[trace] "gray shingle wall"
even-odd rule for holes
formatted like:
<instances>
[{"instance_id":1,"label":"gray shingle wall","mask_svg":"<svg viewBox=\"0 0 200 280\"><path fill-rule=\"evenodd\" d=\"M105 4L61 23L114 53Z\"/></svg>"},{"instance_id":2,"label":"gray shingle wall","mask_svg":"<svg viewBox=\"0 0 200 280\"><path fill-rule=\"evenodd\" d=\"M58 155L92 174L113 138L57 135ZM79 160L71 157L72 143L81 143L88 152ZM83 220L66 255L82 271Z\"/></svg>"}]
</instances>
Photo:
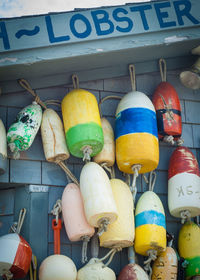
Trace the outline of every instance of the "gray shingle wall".
<instances>
[{"instance_id":1,"label":"gray shingle wall","mask_svg":"<svg viewBox=\"0 0 200 280\"><path fill-rule=\"evenodd\" d=\"M51 210L57 199L61 197L64 188L67 183L67 179L63 171L53 163L49 163L45 161L42 145L40 131L33 144L29 150L21 153L21 160L13 160L10 152L6 173L0 176L0 235L6 234L16 215L15 211L16 197L21 197L15 195L17 188L13 183L21 185L32 184L45 185L49 186L48 194L43 198L48 200L47 207L41 208L44 211L48 211L48 230L43 234L47 236L48 244L42 255L53 254L53 234L51 228L51 221L52 219ZM200 104L200 91L193 91L182 86L179 80L179 71L168 72L168 80L176 89L181 100L183 128L183 137L186 146L190 148L200 161L200 116L199 112ZM176 238L176 244L179 229L181 225L179 220L172 217L169 213L167 203L167 172L169 160L174 148L166 144L160 143L160 159L157 171L157 180L155 186L155 191L159 196L163 202L166 214L167 224L167 231L174 234ZM84 88L92 92L96 96L98 101L108 95L117 95L122 96L126 93L131 90L129 77L123 77L89 82L80 84L80 87ZM32 100L30 94L23 91L19 93L0 96L0 115L7 129L14 120L18 111L25 106L30 104ZM63 227L61 233L61 253L71 257L79 269L81 266L81 243L70 243ZM142 91L151 97L156 87L160 81L160 77L159 73L137 75L137 90ZM42 100L53 99L57 99L61 100L72 87L72 85L41 89L35 89ZM116 108L119 100L107 100L101 107L102 113L111 123L114 128L114 117ZM120 270L127 262L127 251L124 250L115 256L110 266L118 274ZM71 156L67 162L70 169L75 175L79 179L80 174L83 164L81 160ZM141 176L137 180L138 193L136 199L138 199L142 192L147 191L147 186ZM27 222L24 231L24 236L29 240L31 239L29 231L30 223L34 223L33 212L28 215L29 219ZM37 230L31 225L32 231L32 238L40 238L37 234ZM116 177L124 179L121 173L116 167ZM100 256L103 256L108 250L102 247L100 251ZM23 202L18 201L16 205L23 207ZM28 207L34 208L34 204L27 203ZM34 203L34 197L30 192L31 200ZM89 258L90 253L88 249Z\"/></svg>"}]
</instances>

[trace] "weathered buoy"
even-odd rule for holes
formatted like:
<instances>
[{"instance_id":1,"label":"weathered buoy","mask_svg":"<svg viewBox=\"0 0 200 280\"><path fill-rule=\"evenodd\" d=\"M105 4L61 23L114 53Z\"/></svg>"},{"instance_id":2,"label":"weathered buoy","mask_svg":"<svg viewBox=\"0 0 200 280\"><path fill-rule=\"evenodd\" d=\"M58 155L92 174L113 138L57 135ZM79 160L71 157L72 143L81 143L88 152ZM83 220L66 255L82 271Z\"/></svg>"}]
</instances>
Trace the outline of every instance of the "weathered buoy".
<instances>
[{"instance_id":1,"label":"weathered buoy","mask_svg":"<svg viewBox=\"0 0 200 280\"><path fill-rule=\"evenodd\" d=\"M133 247L129 247L128 250L128 254L129 264L124 267L121 271L117 279L120 280L148 280L149 278L145 271L137 264L135 262L135 253L133 249Z\"/></svg>"},{"instance_id":2,"label":"weathered buoy","mask_svg":"<svg viewBox=\"0 0 200 280\"><path fill-rule=\"evenodd\" d=\"M90 162L85 164L81 172L80 177L80 189L82 194L85 212L87 220L91 226L96 227L100 229L106 227L109 223L113 223L118 217L117 209L116 205L112 191L111 184L108 176L101 166L94 162Z\"/></svg>"},{"instance_id":3,"label":"weathered buoy","mask_svg":"<svg viewBox=\"0 0 200 280\"><path fill-rule=\"evenodd\" d=\"M81 89L74 89L67 94L62 101L62 112L66 137L67 145L72 155L80 158L83 157L87 159L94 156L102 150L103 146L103 133L97 101L95 96L91 93L85 90Z\"/></svg>"},{"instance_id":4,"label":"weathered buoy","mask_svg":"<svg viewBox=\"0 0 200 280\"><path fill-rule=\"evenodd\" d=\"M179 98L177 93L175 89L170 83L166 82L161 82L156 89L153 95L153 99L152 100L156 111L158 130L159 139L163 139L162 140L166 137L171 136L176 140L180 138L182 133L181 107Z\"/></svg>"},{"instance_id":5,"label":"weathered buoy","mask_svg":"<svg viewBox=\"0 0 200 280\"><path fill-rule=\"evenodd\" d=\"M48 257L41 263L41 265L39 269L39 280L76 280L77 275L77 271L76 267L74 263L69 257L62 255L52 255Z\"/></svg>"},{"instance_id":6,"label":"weathered buoy","mask_svg":"<svg viewBox=\"0 0 200 280\"><path fill-rule=\"evenodd\" d=\"M55 162L61 160L63 161L68 159L70 155L69 154L66 143L63 126L62 122L60 118L56 112L52 109L46 109L43 114L42 118L41 129L41 133L43 145L44 152L46 160L50 162Z\"/></svg>"},{"instance_id":7,"label":"weathered buoy","mask_svg":"<svg viewBox=\"0 0 200 280\"><path fill-rule=\"evenodd\" d=\"M10 149L14 154L14 158L19 158L19 152L27 150L31 145L40 127L41 122L42 118L42 110L40 105L39 105L35 102L34 102L30 105L26 107L17 114L16 121L12 124L8 130L7 135L7 139L8 145Z\"/></svg>"},{"instance_id":8,"label":"weathered buoy","mask_svg":"<svg viewBox=\"0 0 200 280\"><path fill-rule=\"evenodd\" d=\"M106 166L110 167L114 165L115 161L115 146L114 133L112 127L109 122L106 118L102 118L101 121L103 131L104 143L103 148L100 153L93 157L94 162L95 162L101 165L102 164L106 164Z\"/></svg>"},{"instance_id":9,"label":"weathered buoy","mask_svg":"<svg viewBox=\"0 0 200 280\"><path fill-rule=\"evenodd\" d=\"M86 219L82 196L79 187L75 184L71 183L69 184L68 184L64 190L62 197L62 213L64 221L65 229L67 233L68 237L70 241L78 241L83 240L82 260L83 264L87 259L86 255L87 247L87 243L95 231L93 227L89 225Z\"/></svg>"},{"instance_id":10,"label":"weathered buoy","mask_svg":"<svg viewBox=\"0 0 200 280\"><path fill-rule=\"evenodd\" d=\"M200 236L200 229L198 225L191 221L184 223L179 233L178 244L178 248L180 256L184 258L186 260L187 264L185 271L186 273L186 279L194 279L191 277L195 277L200 276L200 242L199 244Z\"/></svg>"},{"instance_id":11,"label":"weathered buoy","mask_svg":"<svg viewBox=\"0 0 200 280\"><path fill-rule=\"evenodd\" d=\"M134 215L133 212L134 208L132 195L128 185L121 180L117 179L111 179L110 181L115 201L117 206L118 216L117 220L108 226L107 231L103 233L100 237L100 246L104 247L113 248L122 248L132 246L135 235Z\"/></svg>"},{"instance_id":12,"label":"weathered buoy","mask_svg":"<svg viewBox=\"0 0 200 280\"><path fill-rule=\"evenodd\" d=\"M151 101L144 93L137 91L133 91L126 94L119 103L116 112L116 124L115 128L116 148L116 158L118 167L122 172L129 173L134 173L132 167L135 165L142 165L138 173L144 173L149 172L157 167L159 160L159 148L156 115L154 107Z\"/></svg>"},{"instance_id":13,"label":"weathered buoy","mask_svg":"<svg viewBox=\"0 0 200 280\"><path fill-rule=\"evenodd\" d=\"M184 218L185 215L190 217L194 217L200 215L200 205L199 201L200 185L200 176L198 162L193 154L188 148L184 147L178 147L173 153L170 159L168 173L168 205L171 216L177 217Z\"/></svg>"},{"instance_id":14,"label":"weathered buoy","mask_svg":"<svg viewBox=\"0 0 200 280\"><path fill-rule=\"evenodd\" d=\"M164 208L160 199L154 192L150 191L145 191L139 199L136 206L135 217L135 223L136 227L135 234L135 252L144 256L147 256L149 251L154 250L158 255L166 249L166 225Z\"/></svg>"},{"instance_id":15,"label":"weathered buoy","mask_svg":"<svg viewBox=\"0 0 200 280\"><path fill-rule=\"evenodd\" d=\"M5 173L6 172L7 160L7 148L6 131L4 125L1 119L0 120L0 175Z\"/></svg>"},{"instance_id":16,"label":"weathered buoy","mask_svg":"<svg viewBox=\"0 0 200 280\"><path fill-rule=\"evenodd\" d=\"M195 63L191 66L191 68L187 70L180 73L180 80L183 85L188 88L195 90L200 88L200 58L198 58ZM200 56L200 51L199 54Z\"/></svg>"},{"instance_id":17,"label":"weathered buoy","mask_svg":"<svg viewBox=\"0 0 200 280\"><path fill-rule=\"evenodd\" d=\"M20 279L24 278L28 272L31 263L32 251L30 246L25 240L23 237L16 233L11 233L0 237L0 276L4 276L9 278Z\"/></svg>"}]
</instances>

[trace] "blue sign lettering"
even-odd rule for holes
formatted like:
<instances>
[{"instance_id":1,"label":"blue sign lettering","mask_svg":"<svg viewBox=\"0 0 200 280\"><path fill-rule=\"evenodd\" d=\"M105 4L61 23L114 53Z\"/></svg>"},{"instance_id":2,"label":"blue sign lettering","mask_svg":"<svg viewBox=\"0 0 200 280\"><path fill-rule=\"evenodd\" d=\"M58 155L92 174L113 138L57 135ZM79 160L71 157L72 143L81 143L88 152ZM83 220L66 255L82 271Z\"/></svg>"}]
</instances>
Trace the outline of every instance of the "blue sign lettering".
<instances>
[{"instance_id":1,"label":"blue sign lettering","mask_svg":"<svg viewBox=\"0 0 200 280\"><path fill-rule=\"evenodd\" d=\"M139 6L130 8L131 11L133 12L138 11L140 14L142 21L144 29L145 30L149 30L149 27L146 16L145 11L148 10L152 9L151 5L145 5L143 6Z\"/></svg>"},{"instance_id":2,"label":"blue sign lettering","mask_svg":"<svg viewBox=\"0 0 200 280\"><path fill-rule=\"evenodd\" d=\"M25 35L28 36L33 36L39 33L40 29L39 26L35 26L33 30L22 29L17 32L16 33L15 35L17 39L19 39L23 36Z\"/></svg>"},{"instance_id":3,"label":"blue sign lettering","mask_svg":"<svg viewBox=\"0 0 200 280\"><path fill-rule=\"evenodd\" d=\"M176 22L174 21L169 22L168 20L168 22L164 21L164 19L168 19L169 17L169 15L167 11L161 11L161 9L169 7L171 7L171 6L170 2L164 2L162 3L158 3L154 4L155 9L159 23L161 28L164 28L176 26Z\"/></svg>"},{"instance_id":4,"label":"blue sign lettering","mask_svg":"<svg viewBox=\"0 0 200 280\"><path fill-rule=\"evenodd\" d=\"M187 0L182 0L184 1L175 1L174 3L174 7L176 12L179 25L184 25L183 16L187 17L193 24L199 24L200 22L195 18L191 15L190 10L191 12L191 6L192 8L191 2ZM181 6L183 6L183 9L181 9Z\"/></svg>"},{"instance_id":5,"label":"blue sign lettering","mask_svg":"<svg viewBox=\"0 0 200 280\"><path fill-rule=\"evenodd\" d=\"M66 36L55 37L52 24L51 18L48 14L48 16L45 16L46 25L49 38L50 43L55 43L59 42L66 41L70 40L70 38L67 34Z\"/></svg>"},{"instance_id":6,"label":"blue sign lettering","mask_svg":"<svg viewBox=\"0 0 200 280\"><path fill-rule=\"evenodd\" d=\"M10 49L10 45L7 32L6 27L4 22L0 22L0 30L1 30L0 34L0 38L4 39L3 40L3 43L4 47L6 50Z\"/></svg>"},{"instance_id":7,"label":"blue sign lettering","mask_svg":"<svg viewBox=\"0 0 200 280\"><path fill-rule=\"evenodd\" d=\"M71 31L74 35L75 37L80 38L85 38L89 36L92 30L89 20L84 16L81 14L77 14L73 16L72 17L70 21L70 27ZM76 20L77 22L78 20L84 23L86 27L86 30L83 32L82 33L77 31L75 27Z\"/></svg>"},{"instance_id":8,"label":"blue sign lettering","mask_svg":"<svg viewBox=\"0 0 200 280\"><path fill-rule=\"evenodd\" d=\"M116 8L113 12L113 17L116 22L127 22L127 27L124 27L116 26L116 30L120 32L129 32L131 31L133 27L133 23L131 19L127 17L119 16L118 14L122 13L123 14L128 14L128 11L122 8Z\"/></svg>"},{"instance_id":9,"label":"blue sign lettering","mask_svg":"<svg viewBox=\"0 0 200 280\"><path fill-rule=\"evenodd\" d=\"M114 30L114 25L110 19L109 18L109 13L104 10L98 10L96 11L92 11L91 14L92 15L96 30L96 33L98 36L107 35L113 32ZM106 25L105 24L109 26L109 28L107 29L102 30L101 25L102 24ZM100 18L98 17L99 15L101 16Z\"/></svg>"}]
</instances>

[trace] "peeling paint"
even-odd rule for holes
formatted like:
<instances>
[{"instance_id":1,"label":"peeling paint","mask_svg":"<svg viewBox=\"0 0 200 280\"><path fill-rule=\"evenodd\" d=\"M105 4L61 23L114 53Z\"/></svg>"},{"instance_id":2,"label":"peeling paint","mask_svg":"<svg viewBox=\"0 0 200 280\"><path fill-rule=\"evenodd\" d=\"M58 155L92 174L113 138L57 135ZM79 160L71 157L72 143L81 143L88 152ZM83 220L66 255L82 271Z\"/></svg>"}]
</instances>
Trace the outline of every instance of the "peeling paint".
<instances>
[{"instance_id":1,"label":"peeling paint","mask_svg":"<svg viewBox=\"0 0 200 280\"><path fill-rule=\"evenodd\" d=\"M174 35L175 36L166 37L164 40L165 43L172 43L182 41L189 39L189 36L186 36L182 37Z\"/></svg>"},{"instance_id":2,"label":"peeling paint","mask_svg":"<svg viewBox=\"0 0 200 280\"><path fill-rule=\"evenodd\" d=\"M11 62L15 63L17 60L17 58L5 57L7 58L1 59L0 58L0 63L3 63L8 61Z\"/></svg>"}]
</instances>

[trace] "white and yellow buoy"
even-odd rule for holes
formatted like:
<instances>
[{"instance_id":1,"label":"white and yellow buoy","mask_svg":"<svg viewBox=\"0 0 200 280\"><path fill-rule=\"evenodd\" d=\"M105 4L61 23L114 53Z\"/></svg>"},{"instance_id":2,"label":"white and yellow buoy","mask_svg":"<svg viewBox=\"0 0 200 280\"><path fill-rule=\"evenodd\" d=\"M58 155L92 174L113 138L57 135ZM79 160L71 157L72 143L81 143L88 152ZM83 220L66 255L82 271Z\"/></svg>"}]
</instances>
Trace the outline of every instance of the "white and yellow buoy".
<instances>
[{"instance_id":1,"label":"white and yellow buoy","mask_svg":"<svg viewBox=\"0 0 200 280\"><path fill-rule=\"evenodd\" d=\"M104 229L109 223L113 223L117 219L118 215L117 208L112 191L111 184L108 176L101 166L94 162L90 162L85 164L81 172L80 177L80 189L82 194L85 212L87 220L91 226L100 228L98 230Z\"/></svg>"},{"instance_id":2,"label":"white and yellow buoy","mask_svg":"<svg viewBox=\"0 0 200 280\"><path fill-rule=\"evenodd\" d=\"M4 126L3 122L0 118L0 175L5 173L7 164L7 145L6 134L6 130Z\"/></svg>"},{"instance_id":3,"label":"white and yellow buoy","mask_svg":"<svg viewBox=\"0 0 200 280\"><path fill-rule=\"evenodd\" d=\"M115 201L117 206L118 216L117 220L108 226L107 231L103 233L100 237L100 246L104 247L113 248L118 248L123 249L121 248L132 246L134 240L135 234L134 215L133 210L134 210L132 194L127 184L121 180L117 179L111 179L110 181Z\"/></svg>"}]
</instances>

